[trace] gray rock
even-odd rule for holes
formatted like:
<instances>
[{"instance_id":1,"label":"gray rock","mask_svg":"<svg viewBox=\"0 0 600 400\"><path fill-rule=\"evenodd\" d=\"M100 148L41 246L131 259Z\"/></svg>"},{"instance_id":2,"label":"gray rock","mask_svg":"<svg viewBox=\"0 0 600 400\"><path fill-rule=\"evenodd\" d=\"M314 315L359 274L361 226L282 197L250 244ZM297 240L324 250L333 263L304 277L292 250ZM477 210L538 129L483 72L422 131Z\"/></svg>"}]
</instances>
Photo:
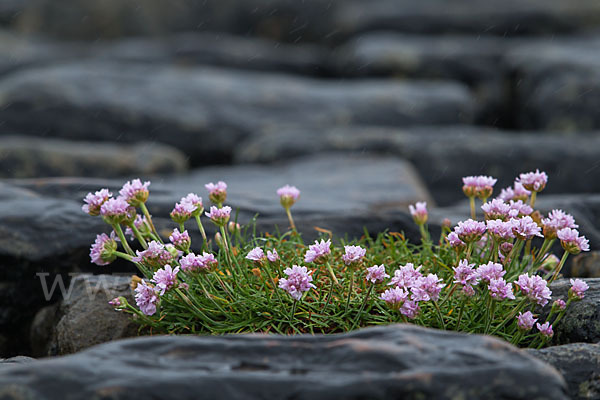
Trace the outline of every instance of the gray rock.
<instances>
[{"instance_id":1,"label":"gray rock","mask_svg":"<svg viewBox=\"0 0 600 400\"><path fill-rule=\"evenodd\" d=\"M596 343L600 342L600 278L589 278L585 280L589 287L583 300L576 302L572 302L563 318L554 329L553 344L565 344L581 342L590 343ZM553 299L561 298L566 301L570 283L568 279L557 281L551 285ZM544 308L544 314L548 314L551 303Z\"/></svg>"},{"instance_id":2,"label":"gray rock","mask_svg":"<svg viewBox=\"0 0 600 400\"><path fill-rule=\"evenodd\" d=\"M27 356L17 356L5 359L0 359L0 369L3 369L8 367L26 364L36 361L35 359Z\"/></svg>"},{"instance_id":3,"label":"gray rock","mask_svg":"<svg viewBox=\"0 0 600 400\"><path fill-rule=\"evenodd\" d=\"M71 281L67 297L63 298L54 312L43 309L37 314L31 330L31 339L35 356L61 355L74 353L91 346L126 337L134 336L139 327L129 314L117 312L107 303L115 297L124 296L131 304L135 304L130 285L130 276L108 275L84 275L75 276ZM49 332L44 329L50 328Z\"/></svg>"},{"instance_id":4,"label":"gray rock","mask_svg":"<svg viewBox=\"0 0 600 400\"><path fill-rule=\"evenodd\" d=\"M497 194L501 188L511 185L513 180L519 173L539 169L549 173L550 180L543 197L549 193L592 193L600 191L600 171L597 167L600 145L600 133L573 135L545 133L542 139L539 133L502 131L479 127L461 126L437 127L416 127L397 129L374 127L331 127L323 128L304 125L272 129L247 141L236 150L234 160L238 162L270 162L307 154L329 151L353 152L360 153L367 151L397 156L410 160L423 178L437 203L445 206L465 198L461 190L461 177L480 174L492 175L499 178ZM585 176L585 179L573 179L574 176Z\"/></svg>"},{"instance_id":5,"label":"gray rock","mask_svg":"<svg viewBox=\"0 0 600 400\"><path fill-rule=\"evenodd\" d=\"M436 331L409 325L394 325L367 329L347 334L286 336L268 335L243 335L195 337L149 337L111 342L64 358L43 360L27 365L0 370L0 397L7 399L34 397L40 399L64 398L67 389L72 399L106 396L122 399L149 397L188 399L203 397L214 399L290 399L365 399L403 398L470 399L567 399L565 381L555 369L499 340L488 337Z\"/></svg>"},{"instance_id":6,"label":"gray rock","mask_svg":"<svg viewBox=\"0 0 600 400\"><path fill-rule=\"evenodd\" d=\"M0 178L28 178L52 176L95 176L107 178L135 174L151 174L184 172L187 168L187 160L185 155L180 151L168 146L150 142L146 142L129 145L107 143L77 142L63 140L18 136L0 136Z\"/></svg>"},{"instance_id":7,"label":"gray rock","mask_svg":"<svg viewBox=\"0 0 600 400\"><path fill-rule=\"evenodd\" d=\"M561 373L567 382L570 398L574 400L593 399L600 398L600 344L574 343L566 345L549 347L544 349L536 350L531 349L527 351L532 355L553 366Z\"/></svg>"},{"instance_id":8,"label":"gray rock","mask_svg":"<svg viewBox=\"0 0 600 400\"><path fill-rule=\"evenodd\" d=\"M582 253L576 256L573 260L572 266L571 275L575 277L588 278L600 278L600 251L592 251L588 253Z\"/></svg>"},{"instance_id":9,"label":"gray rock","mask_svg":"<svg viewBox=\"0 0 600 400\"><path fill-rule=\"evenodd\" d=\"M392 82L373 80L350 82L328 81L252 72L218 70L210 68L183 68L97 61L33 69L11 75L11 79L0 81L0 132L8 132L83 140L100 140L126 142L157 141L175 146L188 154L193 165L227 161L240 140L267 125L294 122L319 125L342 124L370 124L399 126L424 123L437 124L468 122L472 119L473 101L466 88L457 83L429 82Z\"/></svg>"}]
</instances>

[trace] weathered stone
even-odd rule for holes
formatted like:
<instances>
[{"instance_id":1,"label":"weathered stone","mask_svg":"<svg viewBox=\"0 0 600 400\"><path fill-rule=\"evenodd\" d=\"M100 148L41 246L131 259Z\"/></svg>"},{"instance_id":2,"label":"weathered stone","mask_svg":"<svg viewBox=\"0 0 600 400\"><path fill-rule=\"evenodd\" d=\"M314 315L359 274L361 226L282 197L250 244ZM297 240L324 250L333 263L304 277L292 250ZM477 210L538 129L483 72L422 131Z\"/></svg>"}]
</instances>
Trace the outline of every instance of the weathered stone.
<instances>
[{"instance_id":1,"label":"weathered stone","mask_svg":"<svg viewBox=\"0 0 600 400\"><path fill-rule=\"evenodd\" d=\"M447 205L465 199L460 187L462 176L482 174L498 177L496 193L502 188L511 185L513 180L519 173L539 169L547 172L551 179L541 198L550 193L571 193L575 192L594 193L600 191L600 169L596 168L600 143L600 134L565 135L546 133L542 137L539 133L502 131L479 127L460 126L438 127L416 127L397 129L374 127L315 127L305 126L284 126L278 129L272 129L247 141L236 150L234 160L238 162L270 162L307 154L313 154L325 151L352 152L361 153L365 151L396 155L411 161L425 181L438 205ZM586 179L572 179L584 174Z\"/></svg>"},{"instance_id":2,"label":"weathered stone","mask_svg":"<svg viewBox=\"0 0 600 400\"><path fill-rule=\"evenodd\" d=\"M0 25L12 25L28 5L32 3L32 0L3 0L0 4Z\"/></svg>"},{"instance_id":3,"label":"weathered stone","mask_svg":"<svg viewBox=\"0 0 600 400\"><path fill-rule=\"evenodd\" d=\"M386 398L487 399L567 399L565 381L555 369L499 340L488 337L444 332L407 325L393 325L367 329L347 334L289 336L267 335L243 335L196 337L175 336L138 338L107 343L65 358L42 360L23 366L0 370L0 397L7 399L34 397L40 399L63 398L68 389L70 398L91 398L108 395L121 399L152 397L184 399L198 398L198 392L210 399L290 399L382 399Z\"/></svg>"},{"instance_id":4,"label":"weathered stone","mask_svg":"<svg viewBox=\"0 0 600 400\"><path fill-rule=\"evenodd\" d=\"M91 346L113 340L135 335L139 327L132 319L130 314L116 312L107 302L114 298L124 295L130 303L135 304L130 286L130 276L108 275L78 275L72 279L66 297L62 299L54 313L43 308L36 316L37 323L32 324L31 341L36 344L33 355L38 356L58 355L74 353ZM51 332L43 331L49 327Z\"/></svg>"},{"instance_id":5,"label":"weathered stone","mask_svg":"<svg viewBox=\"0 0 600 400\"><path fill-rule=\"evenodd\" d=\"M103 59L133 62L154 63L173 63L181 65L211 65L242 69L296 73L308 75L322 75L330 73L325 64L325 50L316 45L304 44L293 45L280 43L266 39L254 38L243 36L234 36L226 33L206 32L204 33L186 33L155 38L145 38L123 39L115 42L101 43L94 46L94 56Z\"/></svg>"},{"instance_id":6,"label":"weathered stone","mask_svg":"<svg viewBox=\"0 0 600 400\"><path fill-rule=\"evenodd\" d=\"M585 280L589 287L583 300L571 303L567 311L562 319L554 329L554 336L552 340L554 344L565 344L581 342L590 343L596 343L600 342L600 278L589 278ZM552 293L553 299L561 298L566 301L568 296L567 294L570 287L570 283L568 279L557 281L550 286ZM544 314L548 314L551 303L544 308Z\"/></svg>"},{"instance_id":7,"label":"weathered stone","mask_svg":"<svg viewBox=\"0 0 600 400\"><path fill-rule=\"evenodd\" d=\"M600 64L600 38L596 36L589 38L578 38L553 41L537 41L517 47L506 56L506 62L511 72L513 82L514 106L516 123L519 128L573 132L591 130L600 128L600 118L596 111L600 101L600 75L598 71Z\"/></svg>"},{"instance_id":8,"label":"weathered stone","mask_svg":"<svg viewBox=\"0 0 600 400\"><path fill-rule=\"evenodd\" d=\"M491 1L455 0L451 4L443 0L416 2L409 0L384 0L373 2L367 7L359 0L354 0L336 9L334 24L338 30L337 37L343 37L366 31L398 31L410 33L429 34L462 33L505 36L532 35L579 32L595 28L600 25L600 4L594 0L577 0L566 2L559 0L511 0L503 2L503 6L499 7Z\"/></svg>"},{"instance_id":9,"label":"weathered stone","mask_svg":"<svg viewBox=\"0 0 600 400\"><path fill-rule=\"evenodd\" d=\"M572 264L571 275L575 277L588 278L600 278L600 251L592 251L588 253L582 253L574 257Z\"/></svg>"},{"instance_id":10,"label":"weathered stone","mask_svg":"<svg viewBox=\"0 0 600 400\"><path fill-rule=\"evenodd\" d=\"M97 61L26 70L0 82L0 131L84 140L102 140L123 142L156 141L172 145L187 153L193 165L228 161L236 144L262 126L279 123L350 124L402 125L423 123L440 124L467 122L472 118L473 101L466 88L456 83L363 81L351 82L327 81L253 72L219 70L210 68L187 68Z\"/></svg>"},{"instance_id":11,"label":"weathered stone","mask_svg":"<svg viewBox=\"0 0 600 400\"><path fill-rule=\"evenodd\" d=\"M574 343L565 345L549 347L544 349L536 350L531 349L527 351L532 355L555 367L563 376L567 382L570 399L579 400L600 398L600 344Z\"/></svg>"},{"instance_id":12,"label":"weathered stone","mask_svg":"<svg viewBox=\"0 0 600 400\"><path fill-rule=\"evenodd\" d=\"M183 153L171 147L153 142L146 142L129 145L106 143L76 142L54 139L17 136L0 136L0 178L28 178L50 176L95 176L107 178L135 174L151 174L181 172L187 170L187 159Z\"/></svg>"},{"instance_id":13,"label":"weathered stone","mask_svg":"<svg viewBox=\"0 0 600 400\"><path fill-rule=\"evenodd\" d=\"M35 359L27 356L16 356L10 358L4 359L0 359L0 369L3 369L7 367L30 363L34 361L35 361Z\"/></svg>"}]
</instances>

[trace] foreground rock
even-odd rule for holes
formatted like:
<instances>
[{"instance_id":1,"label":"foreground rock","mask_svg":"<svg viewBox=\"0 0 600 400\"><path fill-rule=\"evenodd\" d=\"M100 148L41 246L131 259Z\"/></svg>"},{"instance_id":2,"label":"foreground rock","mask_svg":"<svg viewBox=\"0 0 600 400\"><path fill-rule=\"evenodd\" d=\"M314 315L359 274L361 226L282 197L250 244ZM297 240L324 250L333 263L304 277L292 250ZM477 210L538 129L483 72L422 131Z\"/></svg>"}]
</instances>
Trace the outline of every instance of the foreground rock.
<instances>
[{"instance_id":1,"label":"foreground rock","mask_svg":"<svg viewBox=\"0 0 600 400\"><path fill-rule=\"evenodd\" d=\"M600 344L575 343L566 345L550 347L538 350L528 350L529 353L556 368L563 376L567 383L570 398L579 400L600 398Z\"/></svg>"},{"instance_id":2,"label":"foreground rock","mask_svg":"<svg viewBox=\"0 0 600 400\"><path fill-rule=\"evenodd\" d=\"M50 176L95 176L107 178L135 174L151 174L184 172L187 168L187 160L183 153L169 146L146 142L130 145L103 143L81 142L18 136L0 136L0 178L28 178Z\"/></svg>"},{"instance_id":3,"label":"foreground rock","mask_svg":"<svg viewBox=\"0 0 600 400\"><path fill-rule=\"evenodd\" d=\"M95 61L26 70L0 82L0 132L75 139L128 142L155 141L171 145L185 151L193 165L225 162L230 158L236 145L261 127L294 122L319 126L335 124L367 124L397 126L427 123L442 124L471 122L473 113L473 101L467 89L458 83L430 82L393 82L372 80L351 82L325 81L280 75L207 68L182 68L167 66Z\"/></svg>"},{"instance_id":4,"label":"foreground rock","mask_svg":"<svg viewBox=\"0 0 600 400\"><path fill-rule=\"evenodd\" d=\"M135 304L130 286L130 276L108 275L78 275L72 279L66 296L57 306L50 306L50 309L42 309L36 316L31 329L31 338L33 355L37 357L53 355L71 354L94 345L126 337L133 336L137 333L139 325L134 322L130 314L117 312L106 303L116 297L125 296L130 304Z\"/></svg>"},{"instance_id":5,"label":"foreground rock","mask_svg":"<svg viewBox=\"0 0 600 400\"><path fill-rule=\"evenodd\" d=\"M329 399L333 398L356 399L413 398L462 399L529 399L533 398L567 399L565 381L555 369L499 340L487 337L443 332L406 325L393 325L385 327L372 328L344 335L283 337L275 335L250 335L215 337L150 337L108 343L65 358L45 360L0 371L0 396L6 399L33 397L40 399L62 399L68 390L72 399L111 395L123 399L149 397L185 399L197 398L199 392L211 399Z\"/></svg>"},{"instance_id":6,"label":"foreground rock","mask_svg":"<svg viewBox=\"0 0 600 400\"><path fill-rule=\"evenodd\" d=\"M572 135L545 133L542 138L539 133L501 131L487 128L463 126L437 127L416 127L397 129L374 127L331 127L323 128L298 125L294 127L283 127L269 131L250 139L236 150L235 160L239 162L270 162L307 154L329 151L336 151L361 153L365 151L396 155L411 161L425 181L438 204L445 205L465 199L460 187L462 177L479 174L493 175L498 178L497 190L510 185L517 174L538 168L547 172L551 178L542 198L548 193L600 192L600 169L596 168L600 143L600 133ZM573 179L573 177L585 175L586 179Z\"/></svg>"},{"instance_id":7,"label":"foreground rock","mask_svg":"<svg viewBox=\"0 0 600 400\"><path fill-rule=\"evenodd\" d=\"M600 342L600 278L584 279L589 286L589 288L583 300L571 303L567 312L554 330L553 344L564 344L580 342L591 343L595 343ZM569 280L560 280L551 285L553 299L560 298L567 301L567 293L570 286ZM546 307L544 311L546 313L550 310Z\"/></svg>"}]
</instances>

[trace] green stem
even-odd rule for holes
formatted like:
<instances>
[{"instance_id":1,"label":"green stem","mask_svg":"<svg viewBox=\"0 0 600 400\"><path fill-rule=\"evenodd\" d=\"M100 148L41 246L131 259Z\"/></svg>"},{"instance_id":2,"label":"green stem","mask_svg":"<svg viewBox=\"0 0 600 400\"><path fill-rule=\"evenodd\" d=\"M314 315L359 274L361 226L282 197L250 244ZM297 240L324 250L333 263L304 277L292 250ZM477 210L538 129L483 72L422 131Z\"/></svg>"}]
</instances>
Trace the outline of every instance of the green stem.
<instances>
[{"instance_id":1,"label":"green stem","mask_svg":"<svg viewBox=\"0 0 600 400\"><path fill-rule=\"evenodd\" d=\"M475 202L475 198L476 197L473 196L469 197L469 198L471 214L471 219L476 220L476 215Z\"/></svg>"},{"instance_id":2,"label":"green stem","mask_svg":"<svg viewBox=\"0 0 600 400\"><path fill-rule=\"evenodd\" d=\"M375 284L371 284L366 294L363 302L355 319L352 325L350 330L353 330L356 326L367 303L371 293Z\"/></svg>"},{"instance_id":3,"label":"green stem","mask_svg":"<svg viewBox=\"0 0 600 400\"><path fill-rule=\"evenodd\" d=\"M517 314L517 313L521 311L526 304L527 304L528 300L526 297L525 299L521 300L509 315L492 331L492 335L496 333L501 329L503 328L505 324L514 318Z\"/></svg>"},{"instance_id":4,"label":"green stem","mask_svg":"<svg viewBox=\"0 0 600 400\"><path fill-rule=\"evenodd\" d=\"M152 218L145 204L146 203L142 203L141 202L140 207L151 229L151 230L159 241L161 243L163 243L162 239L158 233L153 223Z\"/></svg>"},{"instance_id":5,"label":"green stem","mask_svg":"<svg viewBox=\"0 0 600 400\"><path fill-rule=\"evenodd\" d=\"M126 251L126 252L132 256L135 256L135 254L129 245L121 228L119 224L116 224L112 226L114 231L118 234L117 235L121 241L123 247Z\"/></svg>"},{"instance_id":6,"label":"green stem","mask_svg":"<svg viewBox=\"0 0 600 400\"><path fill-rule=\"evenodd\" d=\"M466 296L463 295L460 306L459 307L459 313L457 321L456 329L454 330L459 331L460 331L460 324L462 319L464 308L466 301Z\"/></svg>"},{"instance_id":7,"label":"green stem","mask_svg":"<svg viewBox=\"0 0 600 400\"><path fill-rule=\"evenodd\" d=\"M554 273L548 283L552 283L558 276L561 270L564 265L569 254L569 252L565 250L565 251Z\"/></svg>"},{"instance_id":8,"label":"green stem","mask_svg":"<svg viewBox=\"0 0 600 400\"><path fill-rule=\"evenodd\" d=\"M326 266L334 283L337 285L339 285L338 279L337 279L329 261L326 261Z\"/></svg>"},{"instance_id":9,"label":"green stem","mask_svg":"<svg viewBox=\"0 0 600 400\"><path fill-rule=\"evenodd\" d=\"M496 300L495 302L492 298L490 306L488 309L488 318L485 329L484 334L488 334L491 326L492 320L493 320L496 306Z\"/></svg>"},{"instance_id":10,"label":"green stem","mask_svg":"<svg viewBox=\"0 0 600 400\"><path fill-rule=\"evenodd\" d=\"M532 191L530 200L530 204L531 208L533 208L535 204L537 193L536 191Z\"/></svg>"},{"instance_id":11,"label":"green stem","mask_svg":"<svg viewBox=\"0 0 600 400\"><path fill-rule=\"evenodd\" d=\"M437 312L438 317L442 328L444 330L446 330L446 328L441 311L437 302L438 301L434 301L433 304Z\"/></svg>"},{"instance_id":12,"label":"green stem","mask_svg":"<svg viewBox=\"0 0 600 400\"><path fill-rule=\"evenodd\" d=\"M134 223L130 223L132 224L128 225L132 231L134 235L138 241L142 246L145 249L147 249L147 243L143 237L143 236L135 226L135 224Z\"/></svg>"},{"instance_id":13,"label":"green stem","mask_svg":"<svg viewBox=\"0 0 600 400\"><path fill-rule=\"evenodd\" d=\"M286 212L290 225L291 229L295 231L296 231L296 227L291 213L290 207L287 207L285 208Z\"/></svg>"},{"instance_id":14,"label":"green stem","mask_svg":"<svg viewBox=\"0 0 600 400\"><path fill-rule=\"evenodd\" d=\"M199 229L203 239L203 251L204 249L208 250L207 239L207 238L201 219L200 215L199 214L195 216L195 219L197 223Z\"/></svg>"},{"instance_id":15,"label":"green stem","mask_svg":"<svg viewBox=\"0 0 600 400\"><path fill-rule=\"evenodd\" d=\"M179 229L181 233L183 233L185 229L184 223L179 223Z\"/></svg>"},{"instance_id":16,"label":"green stem","mask_svg":"<svg viewBox=\"0 0 600 400\"><path fill-rule=\"evenodd\" d=\"M354 272L355 271L351 270L351 277L350 281L349 290L346 303L345 312L346 313L348 312L350 301L353 289L354 279Z\"/></svg>"}]
</instances>

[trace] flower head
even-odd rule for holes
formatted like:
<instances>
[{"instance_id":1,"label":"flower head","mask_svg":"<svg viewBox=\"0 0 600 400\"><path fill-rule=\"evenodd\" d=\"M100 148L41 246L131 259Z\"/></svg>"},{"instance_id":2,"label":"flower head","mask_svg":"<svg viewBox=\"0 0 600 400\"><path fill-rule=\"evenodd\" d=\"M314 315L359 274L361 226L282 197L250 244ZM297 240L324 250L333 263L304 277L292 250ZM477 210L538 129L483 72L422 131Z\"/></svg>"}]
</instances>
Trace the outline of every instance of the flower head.
<instances>
[{"instance_id":1,"label":"flower head","mask_svg":"<svg viewBox=\"0 0 600 400\"><path fill-rule=\"evenodd\" d=\"M482 222L471 220L473 219L467 219L469 220L459 222L457 227L454 228L454 231L457 235L460 240L466 243L476 242L480 240L483 235L486 231L486 224Z\"/></svg>"},{"instance_id":2,"label":"flower head","mask_svg":"<svg viewBox=\"0 0 600 400\"><path fill-rule=\"evenodd\" d=\"M445 284L441 283L443 281L435 274L428 274L427 276L423 276L417 279L415 283L411 288L412 294L412 299L416 301L438 301L440 293L442 288L445 287Z\"/></svg>"},{"instance_id":3,"label":"flower head","mask_svg":"<svg viewBox=\"0 0 600 400\"><path fill-rule=\"evenodd\" d=\"M550 339L554 335L552 326L549 322L545 322L544 324L537 323L536 326L540 332L540 334L546 339Z\"/></svg>"},{"instance_id":4,"label":"flower head","mask_svg":"<svg viewBox=\"0 0 600 400\"><path fill-rule=\"evenodd\" d=\"M569 298L573 300L581 300L584 298L585 294L589 287L586 282L580 279L570 279L571 287L569 291Z\"/></svg>"},{"instance_id":5,"label":"flower head","mask_svg":"<svg viewBox=\"0 0 600 400\"><path fill-rule=\"evenodd\" d=\"M226 206L219 208L211 205L210 212L205 213L206 216L211 219L214 224L218 226L226 226L230 218L231 208L232 207Z\"/></svg>"},{"instance_id":6,"label":"flower head","mask_svg":"<svg viewBox=\"0 0 600 400\"><path fill-rule=\"evenodd\" d=\"M90 215L95 216L100 215L100 211L101 207L113 194L107 189L102 189L93 193L88 193L84 199L85 204L82 206L82 210Z\"/></svg>"},{"instance_id":7,"label":"flower head","mask_svg":"<svg viewBox=\"0 0 600 400\"><path fill-rule=\"evenodd\" d=\"M519 314L517 317L517 324L518 328L524 332L531 330L538 319L533 317L535 316L530 312L532 311L528 311L524 313L519 312Z\"/></svg>"},{"instance_id":8,"label":"flower head","mask_svg":"<svg viewBox=\"0 0 600 400\"><path fill-rule=\"evenodd\" d=\"M531 276L525 274L521 274L515 283L523 294L530 300L541 306L545 306L551 298L551 290L547 286L547 281L537 275Z\"/></svg>"},{"instance_id":9,"label":"flower head","mask_svg":"<svg viewBox=\"0 0 600 400\"><path fill-rule=\"evenodd\" d=\"M474 294L472 286L477 285L479 281L479 278L474 268L475 264L469 264L467 260L465 259L460 261L457 267L453 267L454 273L454 282L463 286L463 292L468 295Z\"/></svg>"},{"instance_id":10,"label":"flower head","mask_svg":"<svg viewBox=\"0 0 600 400\"><path fill-rule=\"evenodd\" d=\"M524 216L529 215L533 213L533 208L521 200L514 201L510 199L509 204L510 209L507 215L512 218L516 218L520 216Z\"/></svg>"},{"instance_id":11,"label":"flower head","mask_svg":"<svg viewBox=\"0 0 600 400\"><path fill-rule=\"evenodd\" d=\"M414 206L409 204L409 210L414 220L417 225L423 225L427 222L428 218L427 203L425 202L417 202Z\"/></svg>"},{"instance_id":12,"label":"flower head","mask_svg":"<svg viewBox=\"0 0 600 400\"><path fill-rule=\"evenodd\" d=\"M208 270L217 264L217 261L213 254L204 252L202 255L197 255L193 253L190 253L182 257L179 262L183 270L187 272L195 271L200 270Z\"/></svg>"},{"instance_id":13,"label":"flower head","mask_svg":"<svg viewBox=\"0 0 600 400\"><path fill-rule=\"evenodd\" d=\"M509 212L511 208L510 205L506 204L503 200L499 199L494 199L489 202L483 204L481 207L484 212L485 218L487 220L496 220L496 219L504 221L508 219Z\"/></svg>"},{"instance_id":14,"label":"flower head","mask_svg":"<svg viewBox=\"0 0 600 400\"><path fill-rule=\"evenodd\" d=\"M514 189L510 187L502 190L498 198L503 200L507 202L511 200L519 200L526 201L528 198L531 192L524 188L520 182L516 181L514 184Z\"/></svg>"},{"instance_id":15,"label":"flower head","mask_svg":"<svg viewBox=\"0 0 600 400\"><path fill-rule=\"evenodd\" d=\"M493 187L498 180L489 176L468 176L462 178L463 182L463 191L467 197L478 197L481 199L485 199L491 196L493 191Z\"/></svg>"},{"instance_id":16,"label":"flower head","mask_svg":"<svg viewBox=\"0 0 600 400\"><path fill-rule=\"evenodd\" d=\"M507 298L511 299L515 299L512 289L512 285L504 280L505 279L499 278L501 279L491 279L488 286L490 295L493 299L499 300L503 300Z\"/></svg>"},{"instance_id":17,"label":"flower head","mask_svg":"<svg viewBox=\"0 0 600 400\"><path fill-rule=\"evenodd\" d=\"M175 222L181 224L188 220L192 217L192 213L197 209L191 204L187 202L179 202L181 203L176 203L173 209L170 214L171 219Z\"/></svg>"},{"instance_id":18,"label":"flower head","mask_svg":"<svg viewBox=\"0 0 600 400\"><path fill-rule=\"evenodd\" d=\"M266 258L264 253L262 249L259 247L255 247L257 248L253 248L246 256L246 259L258 262L262 262Z\"/></svg>"},{"instance_id":19,"label":"flower head","mask_svg":"<svg viewBox=\"0 0 600 400\"><path fill-rule=\"evenodd\" d=\"M158 270L154 273L152 281L156 284L155 289L160 295L164 295L165 292L176 286L177 282L177 274L181 268L177 267L173 269L169 264L167 264L163 268Z\"/></svg>"},{"instance_id":20,"label":"flower head","mask_svg":"<svg viewBox=\"0 0 600 400\"><path fill-rule=\"evenodd\" d=\"M177 249L183 251L188 251L190 247L191 243L191 239L187 231L179 232L178 228L175 228L169 238L171 242L175 247Z\"/></svg>"},{"instance_id":21,"label":"flower head","mask_svg":"<svg viewBox=\"0 0 600 400\"><path fill-rule=\"evenodd\" d=\"M151 267L156 268L160 268L175 261L176 257L162 244L155 241L148 242L148 247L143 251L136 251L137 256L132 259L133 262L138 262L143 263Z\"/></svg>"},{"instance_id":22,"label":"flower head","mask_svg":"<svg viewBox=\"0 0 600 400\"><path fill-rule=\"evenodd\" d=\"M345 253L342 257L342 259L346 265L358 265L362 260L366 253L366 249L359 246L347 246L349 245L345 246L344 245Z\"/></svg>"},{"instance_id":23,"label":"flower head","mask_svg":"<svg viewBox=\"0 0 600 400\"><path fill-rule=\"evenodd\" d=\"M386 274L386 270L383 264L381 265L375 265L366 269L367 271L366 280L369 281L374 284L378 282L382 282L385 278L389 278L389 275Z\"/></svg>"},{"instance_id":24,"label":"flower head","mask_svg":"<svg viewBox=\"0 0 600 400\"><path fill-rule=\"evenodd\" d=\"M324 263L331 251L330 248L331 244L331 240L324 241L322 238L321 242L317 241L312 245L309 246L309 250L306 252L304 260L306 262L314 262L318 264Z\"/></svg>"},{"instance_id":25,"label":"flower head","mask_svg":"<svg viewBox=\"0 0 600 400\"><path fill-rule=\"evenodd\" d=\"M529 216L524 216L517 219L511 219L512 229L514 236L522 240L529 240L535 236L544 237L541 233L541 229L533 219Z\"/></svg>"},{"instance_id":26,"label":"flower head","mask_svg":"<svg viewBox=\"0 0 600 400\"><path fill-rule=\"evenodd\" d=\"M271 262L275 262L279 260L279 256L275 248L273 251L268 250L267 253L267 259Z\"/></svg>"},{"instance_id":27,"label":"flower head","mask_svg":"<svg viewBox=\"0 0 600 400\"><path fill-rule=\"evenodd\" d=\"M227 193L227 184L222 181L218 181L217 184L211 182L205 185L205 187L209 192L209 198L212 203L217 204L221 204L226 201Z\"/></svg>"},{"instance_id":28,"label":"flower head","mask_svg":"<svg viewBox=\"0 0 600 400\"><path fill-rule=\"evenodd\" d=\"M423 276L420 271L422 266L415 268L412 263L407 263L406 265L402 266L394 272L394 276L390 281L389 285L406 289L412 288L413 286L417 284L417 280Z\"/></svg>"},{"instance_id":29,"label":"flower head","mask_svg":"<svg viewBox=\"0 0 600 400\"><path fill-rule=\"evenodd\" d=\"M200 215L204 209L202 199L201 197L193 193L189 193L189 194L181 198L180 203L185 206L186 210L194 210L190 213L195 217Z\"/></svg>"},{"instance_id":30,"label":"flower head","mask_svg":"<svg viewBox=\"0 0 600 400\"><path fill-rule=\"evenodd\" d=\"M136 285L135 292L136 292L135 297L136 303L140 310L146 315L150 316L156 313L156 306L159 300L155 288L149 285L143 280Z\"/></svg>"},{"instance_id":31,"label":"flower head","mask_svg":"<svg viewBox=\"0 0 600 400\"><path fill-rule=\"evenodd\" d=\"M290 208L294 204L296 203L300 196L300 192L295 186L285 185L277 190L277 194L280 198L280 202L282 206L286 209Z\"/></svg>"},{"instance_id":32,"label":"flower head","mask_svg":"<svg viewBox=\"0 0 600 400\"><path fill-rule=\"evenodd\" d=\"M308 272L306 267L304 266L293 265L292 268L286 268L284 271L288 278L279 278L279 287L287 292L296 300L300 300L304 292L316 287L315 285L311 283L313 279L311 275L312 271Z\"/></svg>"},{"instance_id":33,"label":"flower head","mask_svg":"<svg viewBox=\"0 0 600 400\"><path fill-rule=\"evenodd\" d=\"M488 283L492 280L496 280L501 279L505 275L506 271L503 270L503 266L500 264L492 262L487 262L489 263L481 265L476 269L477 276L479 279Z\"/></svg>"},{"instance_id":34,"label":"flower head","mask_svg":"<svg viewBox=\"0 0 600 400\"><path fill-rule=\"evenodd\" d=\"M397 287L393 287L386 290L380 295L380 299L384 300L389 305L394 308L399 308L403 303L409 299L409 292L402 288Z\"/></svg>"},{"instance_id":35,"label":"flower head","mask_svg":"<svg viewBox=\"0 0 600 400\"><path fill-rule=\"evenodd\" d=\"M499 219L485 221L486 223L487 231L491 234L495 241L499 243L503 243L509 241L514 238L513 230L512 228L513 226L511 222L505 222Z\"/></svg>"},{"instance_id":36,"label":"flower head","mask_svg":"<svg viewBox=\"0 0 600 400\"><path fill-rule=\"evenodd\" d=\"M447 235L447 239L450 244L453 248L459 248L459 249L466 245L458 236L456 232L454 231L452 232L451 232Z\"/></svg>"},{"instance_id":37,"label":"flower head","mask_svg":"<svg viewBox=\"0 0 600 400\"><path fill-rule=\"evenodd\" d=\"M566 305L565 301L561 299L558 299L554 301L552 307L552 312L556 312L561 311L566 309Z\"/></svg>"},{"instance_id":38,"label":"flower head","mask_svg":"<svg viewBox=\"0 0 600 400\"><path fill-rule=\"evenodd\" d=\"M525 189L536 192L541 192L545 187L548 181L548 177L545 172L540 172L537 168L535 172L521 173L517 181L522 184Z\"/></svg>"},{"instance_id":39,"label":"flower head","mask_svg":"<svg viewBox=\"0 0 600 400\"><path fill-rule=\"evenodd\" d=\"M561 241L561 245L565 251L567 251L572 254L577 254L583 251L589 251L589 241L583 236L579 236L579 232L575 229L565 228L557 231L557 238Z\"/></svg>"},{"instance_id":40,"label":"flower head","mask_svg":"<svg viewBox=\"0 0 600 400\"><path fill-rule=\"evenodd\" d=\"M410 300L405 300L400 308L400 313L410 319L413 319L417 317L420 311L420 309L419 305L417 301Z\"/></svg>"},{"instance_id":41,"label":"flower head","mask_svg":"<svg viewBox=\"0 0 600 400\"><path fill-rule=\"evenodd\" d=\"M123 197L118 197L116 198L110 198L105 201L100 208L100 213L106 222L111 225L115 225L123 222L129 219L134 219L135 215L132 215L132 208Z\"/></svg>"},{"instance_id":42,"label":"flower head","mask_svg":"<svg viewBox=\"0 0 600 400\"><path fill-rule=\"evenodd\" d=\"M555 209L549 213L548 218L542 220L543 228L543 232L544 236L548 239L553 239L557 237L557 231L566 228L570 228L574 229L579 227L575 222L574 218L570 215L561 210Z\"/></svg>"},{"instance_id":43,"label":"flower head","mask_svg":"<svg viewBox=\"0 0 600 400\"><path fill-rule=\"evenodd\" d=\"M148 181L142 183L140 179L134 179L134 180L126 182L122 188L119 192L121 197L123 197L131 206L137 207L141 204L146 202L148 198L149 194L148 187L151 183Z\"/></svg>"},{"instance_id":44,"label":"flower head","mask_svg":"<svg viewBox=\"0 0 600 400\"><path fill-rule=\"evenodd\" d=\"M104 233L97 235L94 243L90 249L90 257L92 262L98 265L107 265L116 259L117 241L116 243L114 231L113 233L112 231L110 237Z\"/></svg>"}]
</instances>

